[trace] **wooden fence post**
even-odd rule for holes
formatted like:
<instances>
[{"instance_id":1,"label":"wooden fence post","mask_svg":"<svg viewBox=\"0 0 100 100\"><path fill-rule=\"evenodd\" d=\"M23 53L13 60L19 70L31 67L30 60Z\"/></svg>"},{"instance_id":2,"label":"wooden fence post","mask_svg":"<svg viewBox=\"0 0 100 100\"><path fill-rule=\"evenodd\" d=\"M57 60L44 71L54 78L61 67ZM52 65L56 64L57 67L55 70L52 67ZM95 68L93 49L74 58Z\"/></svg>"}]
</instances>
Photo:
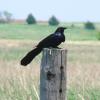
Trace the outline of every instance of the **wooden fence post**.
<instances>
[{"instance_id":1,"label":"wooden fence post","mask_svg":"<svg viewBox=\"0 0 100 100\"><path fill-rule=\"evenodd\" d=\"M43 53L41 65L40 80L40 100L67 100L66 97L67 97L66 92L66 56L67 50L63 49L57 49L51 48L53 49L44 48Z\"/></svg>"}]
</instances>

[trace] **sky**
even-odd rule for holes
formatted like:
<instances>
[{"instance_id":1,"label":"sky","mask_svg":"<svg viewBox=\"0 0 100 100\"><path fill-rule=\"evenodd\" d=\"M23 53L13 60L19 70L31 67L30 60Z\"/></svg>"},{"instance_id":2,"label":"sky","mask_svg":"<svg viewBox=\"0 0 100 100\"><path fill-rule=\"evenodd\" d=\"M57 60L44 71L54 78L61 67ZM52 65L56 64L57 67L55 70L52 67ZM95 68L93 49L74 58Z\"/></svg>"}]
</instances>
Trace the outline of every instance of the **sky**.
<instances>
[{"instance_id":1,"label":"sky","mask_svg":"<svg viewBox=\"0 0 100 100\"><path fill-rule=\"evenodd\" d=\"M61 21L70 22L74 22L72 21L76 22L81 21L81 22L88 21L96 22L100 22L100 11L99 13L100 7L100 0L0 0L0 12L7 11L12 13L13 17L13 18L18 19L26 19L28 14L31 13L32 13L37 20L46 21L53 15L54 15Z\"/></svg>"}]
</instances>

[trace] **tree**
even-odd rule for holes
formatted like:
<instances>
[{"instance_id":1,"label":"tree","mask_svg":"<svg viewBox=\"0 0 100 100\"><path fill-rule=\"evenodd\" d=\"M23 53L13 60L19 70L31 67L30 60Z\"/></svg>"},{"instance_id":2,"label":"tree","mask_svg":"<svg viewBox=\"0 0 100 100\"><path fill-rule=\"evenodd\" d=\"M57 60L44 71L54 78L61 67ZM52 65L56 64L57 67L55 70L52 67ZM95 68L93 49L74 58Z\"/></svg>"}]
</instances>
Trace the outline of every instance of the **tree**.
<instances>
[{"instance_id":1,"label":"tree","mask_svg":"<svg viewBox=\"0 0 100 100\"><path fill-rule=\"evenodd\" d=\"M4 15L7 22L10 22L12 19L12 14L10 12L6 11L4 11Z\"/></svg>"},{"instance_id":2,"label":"tree","mask_svg":"<svg viewBox=\"0 0 100 100\"><path fill-rule=\"evenodd\" d=\"M49 20L49 22L48 20L49 25L58 25L59 23L58 19L54 16L52 16Z\"/></svg>"},{"instance_id":3,"label":"tree","mask_svg":"<svg viewBox=\"0 0 100 100\"><path fill-rule=\"evenodd\" d=\"M94 30L95 28L94 24L91 22L89 21L85 23L85 27L86 29L90 29Z\"/></svg>"},{"instance_id":4,"label":"tree","mask_svg":"<svg viewBox=\"0 0 100 100\"><path fill-rule=\"evenodd\" d=\"M1 11L0 14L0 24L6 23L5 18L4 20L3 15Z\"/></svg>"},{"instance_id":5,"label":"tree","mask_svg":"<svg viewBox=\"0 0 100 100\"><path fill-rule=\"evenodd\" d=\"M26 20L27 23L30 24L36 24L36 22L35 17L31 14L29 14Z\"/></svg>"}]
</instances>

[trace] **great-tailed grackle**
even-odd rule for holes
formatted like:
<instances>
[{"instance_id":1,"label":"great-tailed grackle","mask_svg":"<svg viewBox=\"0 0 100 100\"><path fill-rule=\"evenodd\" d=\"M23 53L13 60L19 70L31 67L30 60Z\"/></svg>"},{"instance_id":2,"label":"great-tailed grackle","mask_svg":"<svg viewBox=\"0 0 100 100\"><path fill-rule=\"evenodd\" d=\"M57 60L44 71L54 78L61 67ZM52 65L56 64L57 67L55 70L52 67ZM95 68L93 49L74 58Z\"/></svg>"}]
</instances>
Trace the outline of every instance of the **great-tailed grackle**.
<instances>
[{"instance_id":1,"label":"great-tailed grackle","mask_svg":"<svg viewBox=\"0 0 100 100\"><path fill-rule=\"evenodd\" d=\"M41 52L43 48L50 48L48 47L58 48L56 47L62 43L60 42L64 42L65 40L64 29L65 31L66 27L58 27L55 32L47 37L41 41L39 43L36 47L36 48L30 51L21 61L21 65L25 66L30 63L33 59L34 58Z\"/></svg>"}]
</instances>

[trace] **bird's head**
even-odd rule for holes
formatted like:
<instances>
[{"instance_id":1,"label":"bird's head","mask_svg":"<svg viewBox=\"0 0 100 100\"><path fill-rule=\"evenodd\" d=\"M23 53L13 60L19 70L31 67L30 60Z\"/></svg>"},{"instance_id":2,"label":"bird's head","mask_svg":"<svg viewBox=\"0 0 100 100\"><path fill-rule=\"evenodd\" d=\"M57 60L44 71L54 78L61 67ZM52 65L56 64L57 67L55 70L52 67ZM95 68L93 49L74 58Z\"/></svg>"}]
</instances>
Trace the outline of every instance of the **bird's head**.
<instances>
[{"instance_id":1,"label":"bird's head","mask_svg":"<svg viewBox=\"0 0 100 100\"><path fill-rule=\"evenodd\" d=\"M63 33L66 28L67 30L67 27L58 27L55 32L58 32Z\"/></svg>"}]
</instances>

